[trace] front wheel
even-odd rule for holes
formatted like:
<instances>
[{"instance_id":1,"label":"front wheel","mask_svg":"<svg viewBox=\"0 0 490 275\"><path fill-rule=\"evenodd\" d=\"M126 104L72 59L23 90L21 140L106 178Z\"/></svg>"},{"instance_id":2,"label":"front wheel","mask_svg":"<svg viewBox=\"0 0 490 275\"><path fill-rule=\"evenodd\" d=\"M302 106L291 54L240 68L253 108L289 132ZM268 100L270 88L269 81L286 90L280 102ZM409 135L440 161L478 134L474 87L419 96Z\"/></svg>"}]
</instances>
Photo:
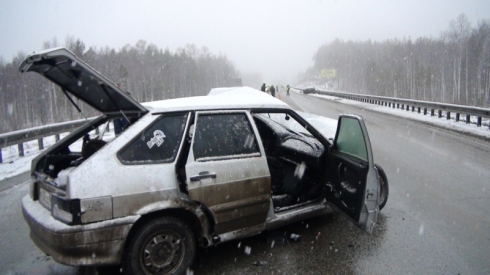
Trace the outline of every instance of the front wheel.
<instances>
[{"instance_id":1,"label":"front wheel","mask_svg":"<svg viewBox=\"0 0 490 275\"><path fill-rule=\"evenodd\" d=\"M195 256L196 246L195 240L192 231L181 221L172 217L160 217L149 221L139 226L129 238L123 258L122 264L125 274L144 274L148 275L159 274L184 274L186 270L191 264Z\"/></svg>"},{"instance_id":2,"label":"front wheel","mask_svg":"<svg viewBox=\"0 0 490 275\"><path fill-rule=\"evenodd\" d=\"M375 165L376 169L377 168L380 179L380 197L378 205L380 211L381 210L382 210L386 204L388 199L389 191L388 179L383 169L380 165L376 164Z\"/></svg>"}]
</instances>

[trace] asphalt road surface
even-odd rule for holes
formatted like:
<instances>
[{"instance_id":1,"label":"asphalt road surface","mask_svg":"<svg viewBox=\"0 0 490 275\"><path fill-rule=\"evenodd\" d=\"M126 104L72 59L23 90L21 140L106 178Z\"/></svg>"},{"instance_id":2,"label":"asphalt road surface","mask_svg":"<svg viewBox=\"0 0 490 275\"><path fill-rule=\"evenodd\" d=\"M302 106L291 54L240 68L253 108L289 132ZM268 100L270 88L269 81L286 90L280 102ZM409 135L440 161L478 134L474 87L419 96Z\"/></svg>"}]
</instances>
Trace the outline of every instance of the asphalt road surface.
<instances>
[{"instance_id":1,"label":"asphalt road surface","mask_svg":"<svg viewBox=\"0 0 490 275\"><path fill-rule=\"evenodd\" d=\"M216 247L199 250L193 269L194 274L490 274L490 143L401 118L360 109L333 101L295 94L286 97L282 92L281 97L296 109L334 118L343 113L359 114L365 119L373 148L375 161L383 167L387 174L390 186L390 194L387 205L380 214L379 223L372 234L364 233L337 214L307 220L273 231L272 235L297 234L303 238L298 242L273 242L270 236L262 235L221 244ZM0 204L3 211L0 215L0 258L1 274L83 274L85 270L60 265L41 253L28 238L28 229L21 215L20 198L29 191L26 183L22 183L0 193ZM119 266L97 271L100 274L119 274Z\"/></svg>"}]
</instances>

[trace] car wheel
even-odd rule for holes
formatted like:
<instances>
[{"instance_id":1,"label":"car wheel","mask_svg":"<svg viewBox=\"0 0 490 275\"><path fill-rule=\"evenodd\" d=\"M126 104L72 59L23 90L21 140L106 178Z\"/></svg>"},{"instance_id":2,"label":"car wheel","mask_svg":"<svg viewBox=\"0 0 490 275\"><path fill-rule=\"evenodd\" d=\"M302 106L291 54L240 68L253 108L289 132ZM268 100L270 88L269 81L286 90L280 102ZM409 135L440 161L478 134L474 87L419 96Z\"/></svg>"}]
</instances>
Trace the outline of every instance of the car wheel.
<instances>
[{"instance_id":1,"label":"car wheel","mask_svg":"<svg viewBox=\"0 0 490 275\"><path fill-rule=\"evenodd\" d=\"M195 240L192 232L183 222L175 218L169 217L160 217L149 221L139 226L129 238L121 265L122 265L125 274L184 274L186 270L191 264L195 256L196 246Z\"/></svg>"},{"instance_id":2,"label":"car wheel","mask_svg":"<svg viewBox=\"0 0 490 275\"><path fill-rule=\"evenodd\" d=\"M379 176L380 176L380 199L378 204L379 210L383 209L387 202L389 193L389 186L387 177L383 169L380 165L376 164L375 165L376 169L377 168Z\"/></svg>"}]
</instances>

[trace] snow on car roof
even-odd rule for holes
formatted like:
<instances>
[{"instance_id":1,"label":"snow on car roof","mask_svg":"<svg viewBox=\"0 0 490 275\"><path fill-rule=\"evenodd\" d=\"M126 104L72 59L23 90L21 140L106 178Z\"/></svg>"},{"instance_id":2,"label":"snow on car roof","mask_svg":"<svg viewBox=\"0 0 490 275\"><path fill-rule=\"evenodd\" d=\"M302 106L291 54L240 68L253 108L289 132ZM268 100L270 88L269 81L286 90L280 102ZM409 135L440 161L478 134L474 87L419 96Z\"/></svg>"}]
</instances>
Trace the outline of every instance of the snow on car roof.
<instances>
[{"instance_id":1,"label":"snow on car roof","mask_svg":"<svg viewBox=\"0 0 490 275\"><path fill-rule=\"evenodd\" d=\"M270 95L255 89L248 87L232 87L228 88L220 88L212 89L208 96L199 96L164 100L142 103L143 106L147 108L153 113L188 110L205 110L228 109L268 108L282 108L291 109L291 107L280 100L275 98Z\"/></svg>"}]
</instances>

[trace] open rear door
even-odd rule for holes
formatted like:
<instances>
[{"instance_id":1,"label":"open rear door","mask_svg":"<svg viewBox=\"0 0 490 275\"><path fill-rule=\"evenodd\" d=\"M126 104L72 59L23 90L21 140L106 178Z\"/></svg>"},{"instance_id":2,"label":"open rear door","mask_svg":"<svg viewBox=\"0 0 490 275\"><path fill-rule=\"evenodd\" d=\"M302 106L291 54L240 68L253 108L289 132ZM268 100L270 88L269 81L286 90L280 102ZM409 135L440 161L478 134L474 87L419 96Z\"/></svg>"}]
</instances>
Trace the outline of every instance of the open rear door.
<instances>
[{"instance_id":1,"label":"open rear door","mask_svg":"<svg viewBox=\"0 0 490 275\"><path fill-rule=\"evenodd\" d=\"M340 115L338 122L337 130L334 142L328 162L327 187L327 200L334 209L346 215L349 220L365 231L371 233L377 221L378 210L379 189L378 174L374 166L373 157L369 138L365 124L361 117L353 115Z\"/></svg>"}]
</instances>

